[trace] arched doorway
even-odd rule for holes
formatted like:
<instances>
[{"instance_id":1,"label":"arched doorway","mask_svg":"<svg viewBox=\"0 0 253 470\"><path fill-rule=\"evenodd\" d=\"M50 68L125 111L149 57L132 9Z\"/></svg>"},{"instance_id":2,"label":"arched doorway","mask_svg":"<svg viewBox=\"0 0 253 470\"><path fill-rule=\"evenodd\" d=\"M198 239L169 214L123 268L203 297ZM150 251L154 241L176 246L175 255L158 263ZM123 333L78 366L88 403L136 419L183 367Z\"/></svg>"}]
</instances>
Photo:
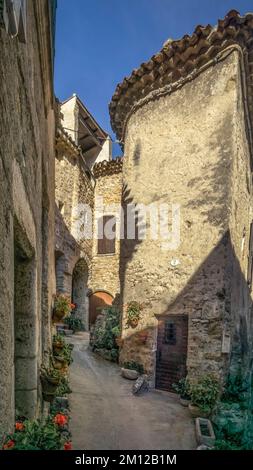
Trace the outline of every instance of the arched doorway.
<instances>
[{"instance_id":1,"label":"arched doorway","mask_svg":"<svg viewBox=\"0 0 253 470\"><path fill-rule=\"evenodd\" d=\"M90 296L90 300L89 305L90 303L89 312L89 325L92 326L95 322L97 317L103 308L112 305L113 300L113 296L107 292L103 291L97 291Z\"/></svg>"},{"instance_id":2,"label":"arched doorway","mask_svg":"<svg viewBox=\"0 0 253 470\"><path fill-rule=\"evenodd\" d=\"M87 289L88 277L88 267L84 259L80 259L76 264L73 271L72 280L72 303L76 304L75 315L80 318L83 323L85 327L85 331L89 329L89 323L88 319L89 313L89 300L87 296L87 292L88 288Z\"/></svg>"}]
</instances>

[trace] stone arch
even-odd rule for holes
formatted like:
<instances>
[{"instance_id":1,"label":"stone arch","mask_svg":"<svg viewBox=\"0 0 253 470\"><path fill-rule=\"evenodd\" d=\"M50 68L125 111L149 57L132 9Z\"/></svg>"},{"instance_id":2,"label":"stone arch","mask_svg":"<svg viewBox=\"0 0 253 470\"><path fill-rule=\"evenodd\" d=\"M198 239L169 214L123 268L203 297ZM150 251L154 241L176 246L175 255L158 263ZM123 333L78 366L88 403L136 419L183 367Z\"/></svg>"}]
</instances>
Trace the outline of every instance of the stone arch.
<instances>
[{"instance_id":1,"label":"stone arch","mask_svg":"<svg viewBox=\"0 0 253 470\"><path fill-rule=\"evenodd\" d=\"M85 331L89 329L89 319L88 321L89 313L89 300L87 295L88 291L88 286L87 288L88 280L88 266L85 259L81 258L76 264L73 270L72 279L72 303L76 304L75 313L77 317L81 319L85 327Z\"/></svg>"},{"instance_id":2,"label":"stone arch","mask_svg":"<svg viewBox=\"0 0 253 470\"><path fill-rule=\"evenodd\" d=\"M95 322L97 317L103 308L107 307L111 305L112 305L114 299L112 295L108 292L104 290L97 290L90 295L89 310L89 322L90 328Z\"/></svg>"},{"instance_id":3,"label":"stone arch","mask_svg":"<svg viewBox=\"0 0 253 470\"><path fill-rule=\"evenodd\" d=\"M15 378L15 407L17 415L24 416L28 418L36 417L38 400L37 394L38 382L38 337L39 319L37 313L38 300L37 283L36 260L35 252L31 246L26 234L17 221L15 221L14 226L14 335L15 339L14 354Z\"/></svg>"}]
</instances>

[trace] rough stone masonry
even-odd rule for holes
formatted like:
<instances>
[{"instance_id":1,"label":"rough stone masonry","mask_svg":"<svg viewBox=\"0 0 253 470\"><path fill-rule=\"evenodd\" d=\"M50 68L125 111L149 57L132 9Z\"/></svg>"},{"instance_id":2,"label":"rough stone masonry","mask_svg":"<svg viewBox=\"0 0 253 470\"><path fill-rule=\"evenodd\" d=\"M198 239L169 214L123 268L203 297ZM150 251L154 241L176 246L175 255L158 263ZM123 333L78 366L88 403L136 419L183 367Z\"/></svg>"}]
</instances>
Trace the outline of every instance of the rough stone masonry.
<instances>
[{"instance_id":1,"label":"rough stone masonry","mask_svg":"<svg viewBox=\"0 0 253 470\"><path fill-rule=\"evenodd\" d=\"M159 322L173 321L173 316L188 316L186 369L189 377L193 378L206 372L213 372L223 382L229 370L243 370L245 375L252 373L252 238L251 234L252 214L252 140L253 14L242 17L233 10L215 28L198 26L192 36L184 36L182 40L167 42L161 51L137 69L117 87L110 105L112 127L124 144L123 185L128 189L128 199L137 204L178 204L180 208L180 244L175 250L162 250L162 239L126 240L121 245L120 281L123 310L123 331L124 343L121 354L121 362L132 360L141 362L149 373L151 382L155 385L157 376L157 329ZM127 326L127 304L133 300L142 304L141 318L137 329ZM136 340L137 332L149 329L148 341L141 346Z\"/></svg>"}]
</instances>

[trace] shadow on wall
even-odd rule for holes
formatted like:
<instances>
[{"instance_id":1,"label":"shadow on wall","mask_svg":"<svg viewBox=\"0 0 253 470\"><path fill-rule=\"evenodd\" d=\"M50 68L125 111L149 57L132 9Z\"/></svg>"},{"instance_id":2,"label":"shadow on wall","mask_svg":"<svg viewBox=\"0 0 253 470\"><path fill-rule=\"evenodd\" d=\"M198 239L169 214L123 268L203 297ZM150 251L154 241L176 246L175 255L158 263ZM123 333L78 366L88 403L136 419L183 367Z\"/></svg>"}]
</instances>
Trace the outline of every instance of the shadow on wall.
<instances>
[{"instance_id":1,"label":"shadow on wall","mask_svg":"<svg viewBox=\"0 0 253 470\"><path fill-rule=\"evenodd\" d=\"M56 285L58 292L68 295L77 306L76 311L77 317L81 319L84 324L86 329L88 330L89 304L89 300L87 296L88 290L89 264L90 260L83 257L81 248L70 232L57 206L55 210L56 216L56 240L55 263Z\"/></svg>"},{"instance_id":2,"label":"shadow on wall","mask_svg":"<svg viewBox=\"0 0 253 470\"><path fill-rule=\"evenodd\" d=\"M189 324L188 331L188 344L187 369L190 376L196 376L210 371L218 374L224 382L227 374L240 375L244 378L252 377L253 347L253 335L252 302L248 284L235 252L229 231L228 230L211 252L174 299L166 306L161 314L156 317L160 319L173 318L173 315L187 315ZM121 355L121 360L140 362L155 381L157 357L151 357L156 347L157 328L148 325L139 330L129 329L127 338L125 338ZM131 261L139 243L137 240L132 241L124 240L122 247L120 264L121 268L121 288L124 293L126 268ZM127 191L125 201L131 200ZM180 276L180 267L175 269ZM163 373L169 373L167 368ZM140 298L140 302L146 300Z\"/></svg>"},{"instance_id":3,"label":"shadow on wall","mask_svg":"<svg viewBox=\"0 0 253 470\"><path fill-rule=\"evenodd\" d=\"M224 114L222 123L220 126L220 131L217 127L211 136L208 144L210 153L219 149L219 159L215 165L207 160L203 166L203 170L205 173L206 177L203 181L203 176L193 178L188 181L187 186L196 190L196 198L188 203L187 207L193 209L197 208L202 215L204 216L206 221L216 227L223 227L226 220L224 216L224 201L228 201L227 207L229 207L230 190L229 185L224 184L231 167L231 157L228 152L226 143L230 141L231 130L230 125L230 117ZM210 193L210 187L214 188L211 195ZM193 154L195 153L196 149L192 149ZM208 181L208 188L206 185L206 181Z\"/></svg>"}]
</instances>

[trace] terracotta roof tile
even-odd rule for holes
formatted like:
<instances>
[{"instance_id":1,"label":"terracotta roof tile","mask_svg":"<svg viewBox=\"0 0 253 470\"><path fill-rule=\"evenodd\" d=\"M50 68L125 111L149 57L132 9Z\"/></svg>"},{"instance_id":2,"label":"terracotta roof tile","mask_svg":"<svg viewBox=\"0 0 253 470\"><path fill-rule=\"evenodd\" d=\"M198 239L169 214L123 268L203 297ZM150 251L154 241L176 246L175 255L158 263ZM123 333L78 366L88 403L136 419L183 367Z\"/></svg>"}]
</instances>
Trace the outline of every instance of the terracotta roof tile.
<instances>
[{"instance_id":1,"label":"terracotta roof tile","mask_svg":"<svg viewBox=\"0 0 253 470\"><path fill-rule=\"evenodd\" d=\"M216 57L217 55L229 46L237 44L246 52L245 57L246 61L248 54L252 63L253 61L253 13L248 13L244 16L240 16L239 12L235 10L231 10L224 19L218 21L217 26L213 27L209 24L206 26L198 25L191 36L185 34L182 39L174 41L170 40L166 42L160 52L151 57L146 63L142 63L138 69L134 69L131 75L125 78L122 83L117 85L114 95L110 104L110 111L112 127L120 140L124 139L124 126L131 110L151 94L159 91L162 87L166 86L177 87L177 81L181 79L186 79L189 74L193 74L196 69L197 72L200 67ZM249 86L252 87L252 83L249 80Z\"/></svg>"}]
</instances>

